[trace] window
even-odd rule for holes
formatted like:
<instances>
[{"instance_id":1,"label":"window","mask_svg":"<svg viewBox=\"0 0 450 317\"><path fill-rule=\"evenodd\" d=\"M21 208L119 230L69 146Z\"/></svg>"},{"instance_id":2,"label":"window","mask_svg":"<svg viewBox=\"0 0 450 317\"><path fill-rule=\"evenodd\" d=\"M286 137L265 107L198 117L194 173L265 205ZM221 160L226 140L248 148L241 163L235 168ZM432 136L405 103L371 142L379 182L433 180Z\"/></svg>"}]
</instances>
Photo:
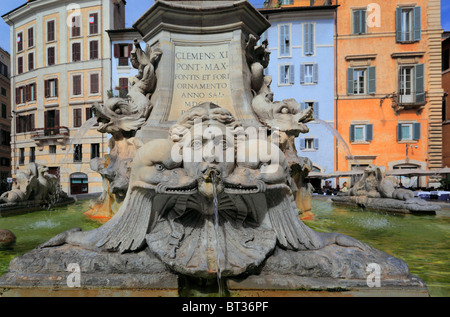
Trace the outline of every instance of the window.
<instances>
[{"instance_id":1,"label":"window","mask_svg":"<svg viewBox=\"0 0 450 317\"><path fill-rule=\"evenodd\" d=\"M6 77L10 77L8 75L8 66L1 62L0 63L0 74L1 74Z\"/></svg>"},{"instance_id":2,"label":"window","mask_svg":"<svg viewBox=\"0 0 450 317\"><path fill-rule=\"evenodd\" d=\"M421 131L421 124L419 123L399 123L397 127L397 140L400 141L416 141L420 139Z\"/></svg>"},{"instance_id":3,"label":"window","mask_svg":"<svg viewBox=\"0 0 450 317\"><path fill-rule=\"evenodd\" d=\"M290 56L291 54L290 33L290 26L291 25L288 24L284 25L280 25L279 28L279 56Z\"/></svg>"},{"instance_id":4,"label":"window","mask_svg":"<svg viewBox=\"0 0 450 317\"><path fill-rule=\"evenodd\" d=\"M25 88L25 98L27 102L31 101L35 101L36 99L36 83L31 83L33 84L26 85Z\"/></svg>"},{"instance_id":5,"label":"window","mask_svg":"<svg viewBox=\"0 0 450 317\"><path fill-rule=\"evenodd\" d=\"M97 74L90 74L90 94L98 94L99 92L99 74L95 73Z\"/></svg>"},{"instance_id":6,"label":"window","mask_svg":"<svg viewBox=\"0 0 450 317\"><path fill-rule=\"evenodd\" d=\"M312 23L307 23L303 24L303 52L305 56L310 56L314 55L315 51L315 35L314 24Z\"/></svg>"},{"instance_id":7,"label":"window","mask_svg":"<svg viewBox=\"0 0 450 317\"><path fill-rule=\"evenodd\" d=\"M45 83L45 97L47 98L58 97L58 79L54 78L56 79L51 79L45 80L44 85Z\"/></svg>"},{"instance_id":8,"label":"window","mask_svg":"<svg viewBox=\"0 0 450 317\"><path fill-rule=\"evenodd\" d=\"M3 103L2 106L2 110L1 114L2 118L5 118L6 120L7 116L7 105Z\"/></svg>"},{"instance_id":9,"label":"window","mask_svg":"<svg viewBox=\"0 0 450 317\"><path fill-rule=\"evenodd\" d=\"M119 78L119 86L120 90L122 90L127 93L128 93L128 78Z\"/></svg>"},{"instance_id":10,"label":"window","mask_svg":"<svg viewBox=\"0 0 450 317\"><path fill-rule=\"evenodd\" d=\"M49 153L52 154L56 154L56 145L49 145Z\"/></svg>"},{"instance_id":11,"label":"window","mask_svg":"<svg viewBox=\"0 0 450 317\"><path fill-rule=\"evenodd\" d=\"M364 68L348 68L347 82L347 89L349 95L353 95L376 94L376 66Z\"/></svg>"},{"instance_id":12,"label":"window","mask_svg":"<svg viewBox=\"0 0 450 317\"><path fill-rule=\"evenodd\" d=\"M30 48L34 46L34 28L32 27L28 29L28 48Z\"/></svg>"},{"instance_id":13,"label":"window","mask_svg":"<svg viewBox=\"0 0 450 317\"><path fill-rule=\"evenodd\" d=\"M91 144L91 159L93 159L99 157L100 157L100 144L96 143L95 144Z\"/></svg>"},{"instance_id":14,"label":"window","mask_svg":"<svg viewBox=\"0 0 450 317\"><path fill-rule=\"evenodd\" d=\"M300 150L318 150L319 148L319 139L317 138L300 138Z\"/></svg>"},{"instance_id":15,"label":"window","mask_svg":"<svg viewBox=\"0 0 450 317\"><path fill-rule=\"evenodd\" d=\"M73 127L80 127L82 124L82 113L81 109L73 109Z\"/></svg>"},{"instance_id":16,"label":"window","mask_svg":"<svg viewBox=\"0 0 450 317\"><path fill-rule=\"evenodd\" d=\"M18 74L22 74L23 72L23 57L18 57L18 61L17 68Z\"/></svg>"},{"instance_id":17,"label":"window","mask_svg":"<svg viewBox=\"0 0 450 317\"><path fill-rule=\"evenodd\" d=\"M367 32L366 25L366 19L367 21L366 14L366 10L353 10L353 34L364 34Z\"/></svg>"},{"instance_id":18,"label":"window","mask_svg":"<svg viewBox=\"0 0 450 317\"><path fill-rule=\"evenodd\" d=\"M300 83L303 84L317 84L318 82L318 64L303 64L301 65L300 66Z\"/></svg>"},{"instance_id":19,"label":"window","mask_svg":"<svg viewBox=\"0 0 450 317\"><path fill-rule=\"evenodd\" d=\"M294 66L292 65L280 65L280 69L279 84L282 85L287 85L294 84Z\"/></svg>"},{"instance_id":20,"label":"window","mask_svg":"<svg viewBox=\"0 0 450 317\"><path fill-rule=\"evenodd\" d=\"M23 50L24 49L23 44L23 33L21 32L17 34L17 51L19 52Z\"/></svg>"},{"instance_id":21,"label":"window","mask_svg":"<svg viewBox=\"0 0 450 317\"><path fill-rule=\"evenodd\" d=\"M398 7L396 11L396 38L397 42L407 42L420 41L421 37L421 7L405 8Z\"/></svg>"},{"instance_id":22,"label":"window","mask_svg":"<svg viewBox=\"0 0 450 317\"><path fill-rule=\"evenodd\" d=\"M55 135L59 133L60 117L59 110L49 110L44 112L44 129L45 135Z\"/></svg>"},{"instance_id":23,"label":"window","mask_svg":"<svg viewBox=\"0 0 450 317\"><path fill-rule=\"evenodd\" d=\"M81 19L80 15L74 15L72 18L71 35L73 37L79 37L81 34L81 22L80 24Z\"/></svg>"},{"instance_id":24,"label":"window","mask_svg":"<svg viewBox=\"0 0 450 317\"><path fill-rule=\"evenodd\" d=\"M2 87L1 88L1 95L5 97L7 97L7 92L6 88Z\"/></svg>"},{"instance_id":25,"label":"window","mask_svg":"<svg viewBox=\"0 0 450 317\"><path fill-rule=\"evenodd\" d=\"M21 87L16 88L16 104L21 104L25 103L26 99L25 90L25 86L21 86Z\"/></svg>"},{"instance_id":26,"label":"window","mask_svg":"<svg viewBox=\"0 0 450 317\"><path fill-rule=\"evenodd\" d=\"M28 56L28 70L30 71L34 69L34 53L29 53Z\"/></svg>"},{"instance_id":27,"label":"window","mask_svg":"<svg viewBox=\"0 0 450 317\"><path fill-rule=\"evenodd\" d=\"M74 75L72 78L72 95L77 96L81 95L82 93L82 76L80 75Z\"/></svg>"},{"instance_id":28,"label":"window","mask_svg":"<svg viewBox=\"0 0 450 317\"><path fill-rule=\"evenodd\" d=\"M424 64L419 64L410 66L402 65L399 68L399 104L421 104L425 103L424 78Z\"/></svg>"},{"instance_id":29,"label":"window","mask_svg":"<svg viewBox=\"0 0 450 317\"><path fill-rule=\"evenodd\" d=\"M99 58L98 49L98 41L90 41L89 44L90 59L97 59Z\"/></svg>"},{"instance_id":30,"label":"window","mask_svg":"<svg viewBox=\"0 0 450 317\"><path fill-rule=\"evenodd\" d=\"M129 66L129 59L131 52L133 49L133 44L114 44L114 57L119 59L118 64L120 66Z\"/></svg>"},{"instance_id":31,"label":"window","mask_svg":"<svg viewBox=\"0 0 450 317\"><path fill-rule=\"evenodd\" d=\"M98 34L99 33L98 28L98 13L92 13L90 14L89 15L89 33L90 35L94 34Z\"/></svg>"},{"instance_id":32,"label":"window","mask_svg":"<svg viewBox=\"0 0 450 317\"><path fill-rule=\"evenodd\" d=\"M294 0L282 0L281 3L283 5L289 5L294 3Z\"/></svg>"},{"instance_id":33,"label":"window","mask_svg":"<svg viewBox=\"0 0 450 317\"><path fill-rule=\"evenodd\" d=\"M81 60L81 43L72 43L72 62L76 62Z\"/></svg>"},{"instance_id":34,"label":"window","mask_svg":"<svg viewBox=\"0 0 450 317\"><path fill-rule=\"evenodd\" d=\"M35 147L31 147L30 150L30 155L29 162L31 163L35 162Z\"/></svg>"},{"instance_id":35,"label":"window","mask_svg":"<svg viewBox=\"0 0 450 317\"><path fill-rule=\"evenodd\" d=\"M55 47L53 46L47 48L47 65L50 66L55 64Z\"/></svg>"},{"instance_id":36,"label":"window","mask_svg":"<svg viewBox=\"0 0 450 317\"><path fill-rule=\"evenodd\" d=\"M55 41L55 21L53 20L47 22L47 42L50 42Z\"/></svg>"},{"instance_id":37,"label":"window","mask_svg":"<svg viewBox=\"0 0 450 317\"><path fill-rule=\"evenodd\" d=\"M10 131L5 130L1 130L1 144L6 146L10 146L11 139L11 135Z\"/></svg>"},{"instance_id":38,"label":"window","mask_svg":"<svg viewBox=\"0 0 450 317\"><path fill-rule=\"evenodd\" d=\"M82 144L75 144L74 147L74 151L73 162L82 162Z\"/></svg>"},{"instance_id":39,"label":"window","mask_svg":"<svg viewBox=\"0 0 450 317\"><path fill-rule=\"evenodd\" d=\"M350 127L350 141L353 142L368 142L372 141L373 137L373 125L371 124L351 124Z\"/></svg>"},{"instance_id":40,"label":"window","mask_svg":"<svg viewBox=\"0 0 450 317\"><path fill-rule=\"evenodd\" d=\"M20 148L19 151L19 165L24 165L25 159L25 153L24 148Z\"/></svg>"},{"instance_id":41,"label":"window","mask_svg":"<svg viewBox=\"0 0 450 317\"><path fill-rule=\"evenodd\" d=\"M449 69L450 67L450 58L449 49L444 49L442 53L442 71L445 71Z\"/></svg>"}]
</instances>

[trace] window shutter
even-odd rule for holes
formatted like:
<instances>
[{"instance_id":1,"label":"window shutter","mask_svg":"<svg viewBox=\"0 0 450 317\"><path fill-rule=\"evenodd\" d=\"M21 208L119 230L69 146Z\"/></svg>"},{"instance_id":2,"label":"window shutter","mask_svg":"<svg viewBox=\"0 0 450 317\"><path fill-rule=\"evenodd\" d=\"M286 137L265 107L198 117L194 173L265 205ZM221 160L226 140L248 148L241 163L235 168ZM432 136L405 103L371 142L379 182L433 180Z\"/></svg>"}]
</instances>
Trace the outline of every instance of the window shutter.
<instances>
[{"instance_id":1,"label":"window shutter","mask_svg":"<svg viewBox=\"0 0 450 317\"><path fill-rule=\"evenodd\" d=\"M319 140L318 138L314 138L313 144L314 143L313 145L315 150L318 150L319 146Z\"/></svg>"},{"instance_id":2,"label":"window shutter","mask_svg":"<svg viewBox=\"0 0 450 317\"><path fill-rule=\"evenodd\" d=\"M280 27L280 32L279 36L280 46L280 55L285 55L285 49L284 34L284 30L285 26L283 25L281 26Z\"/></svg>"},{"instance_id":3,"label":"window shutter","mask_svg":"<svg viewBox=\"0 0 450 317\"><path fill-rule=\"evenodd\" d=\"M314 37L315 39L314 32L314 25L315 24L311 23L309 25L310 30L309 35L309 53L310 55L314 55Z\"/></svg>"},{"instance_id":4,"label":"window shutter","mask_svg":"<svg viewBox=\"0 0 450 317\"><path fill-rule=\"evenodd\" d=\"M295 82L294 66L292 65L290 65L289 68L289 74L290 80L290 84L294 84Z\"/></svg>"},{"instance_id":5,"label":"window shutter","mask_svg":"<svg viewBox=\"0 0 450 317\"><path fill-rule=\"evenodd\" d=\"M314 64L313 65L313 83L317 84L318 82L318 64L316 63Z\"/></svg>"},{"instance_id":6,"label":"window shutter","mask_svg":"<svg viewBox=\"0 0 450 317\"><path fill-rule=\"evenodd\" d=\"M58 78L54 79L55 87L55 97L58 97L58 79L56 79Z\"/></svg>"},{"instance_id":7,"label":"window shutter","mask_svg":"<svg viewBox=\"0 0 450 317\"><path fill-rule=\"evenodd\" d=\"M366 127L366 141L372 141L373 139L373 125L371 124L367 124Z\"/></svg>"},{"instance_id":8,"label":"window shutter","mask_svg":"<svg viewBox=\"0 0 450 317\"><path fill-rule=\"evenodd\" d=\"M134 47L134 45L132 44L128 44L128 57L131 57L131 53Z\"/></svg>"},{"instance_id":9,"label":"window shutter","mask_svg":"<svg viewBox=\"0 0 450 317\"><path fill-rule=\"evenodd\" d=\"M50 94L49 83L49 81L47 80L44 81L44 87L45 85L44 89L45 97L48 98Z\"/></svg>"},{"instance_id":10,"label":"window shutter","mask_svg":"<svg viewBox=\"0 0 450 317\"><path fill-rule=\"evenodd\" d=\"M304 150L306 146L305 147L305 143L306 143L304 138L300 138L300 150Z\"/></svg>"},{"instance_id":11,"label":"window shutter","mask_svg":"<svg viewBox=\"0 0 450 317\"><path fill-rule=\"evenodd\" d=\"M355 125L351 124L350 127L350 142L354 142L355 136Z\"/></svg>"},{"instance_id":12,"label":"window shutter","mask_svg":"<svg viewBox=\"0 0 450 317\"><path fill-rule=\"evenodd\" d=\"M421 124L419 123L414 123L413 126L413 140L420 140L421 136Z\"/></svg>"},{"instance_id":13,"label":"window shutter","mask_svg":"<svg viewBox=\"0 0 450 317\"><path fill-rule=\"evenodd\" d=\"M420 41L421 37L421 7L419 6L415 7L414 8L414 41Z\"/></svg>"},{"instance_id":14,"label":"window shutter","mask_svg":"<svg viewBox=\"0 0 450 317\"><path fill-rule=\"evenodd\" d=\"M376 66L373 66L368 68L368 94L375 94L376 92Z\"/></svg>"},{"instance_id":15,"label":"window shutter","mask_svg":"<svg viewBox=\"0 0 450 317\"><path fill-rule=\"evenodd\" d=\"M360 32L360 11L358 10L354 10L353 13L353 33L355 34L359 34Z\"/></svg>"},{"instance_id":16,"label":"window shutter","mask_svg":"<svg viewBox=\"0 0 450 317\"><path fill-rule=\"evenodd\" d=\"M305 71L306 65L302 64L300 66L300 83L303 84L305 83Z\"/></svg>"},{"instance_id":17,"label":"window shutter","mask_svg":"<svg viewBox=\"0 0 450 317\"><path fill-rule=\"evenodd\" d=\"M55 110L55 127L59 127L60 125L60 112L59 110Z\"/></svg>"},{"instance_id":18,"label":"window shutter","mask_svg":"<svg viewBox=\"0 0 450 317\"><path fill-rule=\"evenodd\" d=\"M44 130L46 131L48 128L48 111L45 111L44 114Z\"/></svg>"},{"instance_id":19,"label":"window shutter","mask_svg":"<svg viewBox=\"0 0 450 317\"><path fill-rule=\"evenodd\" d=\"M397 126L397 140L400 141L402 140L402 125L399 123Z\"/></svg>"},{"instance_id":20,"label":"window shutter","mask_svg":"<svg viewBox=\"0 0 450 317\"><path fill-rule=\"evenodd\" d=\"M305 23L303 26L304 46L304 55L313 55L314 53L314 45L313 41L314 37L314 25L311 23Z\"/></svg>"},{"instance_id":21,"label":"window shutter","mask_svg":"<svg viewBox=\"0 0 450 317\"><path fill-rule=\"evenodd\" d=\"M402 40L402 31L403 33L401 20L402 18L402 8L398 7L396 10L396 38L397 42L401 42Z\"/></svg>"},{"instance_id":22,"label":"window shutter","mask_svg":"<svg viewBox=\"0 0 450 317\"><path fill-rule=\"evenodd\" d=\"M30 114L29 116L30 126L30 131L34 131L35 129L35 116L34 114Z\"/></svg>"},{"instance_id":23,"label":"window shutter","mask_svg":"<svg viewBox=\"0 0 450 317\"><path fill-rule=\"evenodd\" d=\"M17 88L15 89L16 99L16 104L19 104L20 102L19 92L19 88Z\"/></svg>"},{"instance_id":24,"label":"window shutter","mask_svg":"<svg viewBox=\"0 0 450 317\"><path fill-rule=\"evenodd\" d=\"M313 105L314 119L318 119L319 117L319 104L318 102L314 102Z\"/></svg>"},{"instance_id":25,"label":"window shutter","mask_svg":"<svg viewBox=\"0 0 450 317\"><path fill-rule=\"evenodd\" d=\"M421 104L421 103L425 103L425 79L424 77L425 73L425 69L424 64L415 65L415 102Z\"/></svg>"},{"instance_id":26,"label":"window shutter","mask_svg":"<svg viewBox=\"0 0 450 317\"><path fill-rule=\"evenodd\" d=\"M119 58L119 44L114 44L114 56L115 58Z\"/></svg>"},{"instance_id":27,"label":"window shutter","mask_svg":"<svg viewBox=\"0 0 450 317\"><path fill-rule=\"evenodd\" d=\"M285 67L286 66L282 65L280 67L280 78L279 82L280 84L284 84L285 82Z\"/></svg>"},{"instance_id":28,"label":"window shutter","mask_svg":"<svg viewBox=\"0 0 450 317\"><path fill-rule=\"evenodd\" d=\"M30 87L31 86L27 85L25 87L25 100L26 102L30 101Z\"/></svg>"},{"instance_id":29,"label":"window shutter","mask_svg":"<svg viewBox=\"0 0 450 317\"><path fill-rule=\"evenodd\" d=\"M348 68L347 73L347 94L349 95L353 95L354 93L354 77L353 79L354 73L354 69L352 68Z\"/></svg>"}]
</instances>

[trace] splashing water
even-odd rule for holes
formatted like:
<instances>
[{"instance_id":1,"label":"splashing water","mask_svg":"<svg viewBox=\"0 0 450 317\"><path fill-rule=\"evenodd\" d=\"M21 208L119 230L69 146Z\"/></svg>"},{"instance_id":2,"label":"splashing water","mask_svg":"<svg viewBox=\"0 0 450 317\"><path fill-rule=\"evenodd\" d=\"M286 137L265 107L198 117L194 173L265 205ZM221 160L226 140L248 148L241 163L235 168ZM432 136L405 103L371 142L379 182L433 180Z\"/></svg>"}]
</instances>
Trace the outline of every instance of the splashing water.
<instances>
[{"instance_id":1,"label":"splashing water","mask_svg":"<svg viewBox=\"0 0 450 317\"><path fill-rule=\"evenodd\" d=\"M68 164L67 159L68 156L74 144L79 144L85 135L97 122L97 118L93 117L88 120L80 127L79 128L77 132L74 136L70 141L67 148L66 153L61 163L61 165Z\"/></svg>"},{"instance_id":2,"label":"splashing water","mask_svg":"<svg viewBox=\"0 0 450 317\"><path fill-rule=\"evenodd\" d=\"M347 143L336 129L335 129L327 122L321 119L317 118L315 118L315 122L316 121L327 128L338 140L338 144L343 146L349 158L358 166L359 166L359 163L351 152L349 147Z\"/></svg>"},{"instance_id":3,"label":"splashing water","mask_svg":"<svg viewBox=\"0 0 450 317\"><path fill-rule=\"evenodd\" d=\"M220 262L220 255L219 232L219 206L217 194L216 189L216 181L215 177L216 177L215 173L211 173L210 175L212 183L213 189L213 197L214 219L215 236L216 242L216 250L217 272L217 276L218 290L219 296L222 296L223 294L222 282L221 277L222 270Z\"/></svg>"}]
</instances>

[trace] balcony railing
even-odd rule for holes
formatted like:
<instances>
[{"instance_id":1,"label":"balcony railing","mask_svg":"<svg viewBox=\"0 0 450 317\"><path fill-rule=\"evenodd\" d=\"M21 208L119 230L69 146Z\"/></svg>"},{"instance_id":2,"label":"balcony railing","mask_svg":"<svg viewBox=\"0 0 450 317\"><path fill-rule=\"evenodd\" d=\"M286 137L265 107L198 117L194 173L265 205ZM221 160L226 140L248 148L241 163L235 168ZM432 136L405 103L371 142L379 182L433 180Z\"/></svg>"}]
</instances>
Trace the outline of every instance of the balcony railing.
<instances>
[{"instance_id":1,"label":"balcony railing","mask_svg":"<svg viewBox=\"0 0 450 317\"><path fill-rule=\"evenodd\" d=\"M70 129L64 126L57 126L59 127L43 128L39 128L33 129L33 131L32 138L36 140L37 139L45 139L49 137L51 138L54 137L69 137L70 135Z\"/></svg>"}]
</instances>

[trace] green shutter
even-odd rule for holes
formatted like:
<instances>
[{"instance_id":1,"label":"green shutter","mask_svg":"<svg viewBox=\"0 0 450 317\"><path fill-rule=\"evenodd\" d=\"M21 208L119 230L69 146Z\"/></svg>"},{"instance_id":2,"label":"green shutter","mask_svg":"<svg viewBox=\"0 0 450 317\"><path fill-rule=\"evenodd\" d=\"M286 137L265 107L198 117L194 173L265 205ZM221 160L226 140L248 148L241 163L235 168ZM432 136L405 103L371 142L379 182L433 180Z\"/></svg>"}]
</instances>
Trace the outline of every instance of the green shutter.
<instances>
[{"instance_id":1,"label":"green shutter","mask_svg":"<svg viewBox=\"0 0 450 317\"><path fill-rule=\"evenodd\" d=\"M291 65L289 67L289 74L290 80L290 84L294 84L295 82L295 76L294 67L295 66Z\"/></svg>"},{"instance_id":2,"label":"green shutter","mask_svg":"<svg viewBox=\"0 0 450 317\"><path fill-rule=\"evenodd\" d=\"M305 70L306 66L305 64L301 64L300 67L300 83L303 84L305 83Z\"/></svg>"},{"instance_id":3,"label":"green shutter","mask_svg":"<svg viewBox=\"0 0 450 317\"><path fill-rule=\"evenodd\" d=\"M310 53L310 31L309 24L304 24L303 27L304 45L304 55L309 55Z\"/></svg>"},{"instance_id":4,"label":"green shutter","mask_svg":"<svg viewBox=\"0 0 450 317\"><path fill-rule=\"evenodd\" d=\"M319 140L318 138L314 138L313 145L315 150L318 150L319 146Z\"/></svg>"},{"instance_id":5,"label":"green shutter","mask_svg":"<svg viewBox=\"0 0 450 317\"><path fill-rule=\"evenodd\" d=\"M314 102L313 105L313 111L314 119L318 119L319 117L319 104L318 102Z\"/></svg>"},{"instance_id":6,"label":"green shutter","mask_svg":"<svg viewBox=\"0 0 450 317\"><path fill-rule=\"evenodd\" d=\"M350 142L354 142L355 136L355 130L354 132L355 125L351 124L350 127Z\"/></svg>"},{"instance_id":7,"label":"green shutter","mask_svg":"<svg viewBox=\"0 0 450 317\"><path fill-rule=\"evenodd\" d=\"M279 74L280 72L279 84L285 84L285 67L284 65L280 65L280 69Z\"/></svg>"},{"instance_id":8,"label":"green shutter","mask_svg":"<svg viewBox=\"0 0 450 317\"><path fill-rule=\"evenodd\" d=\"M366 127L366 141L372 141L373 139L373 125L371 124L367 124Z\"/></svg>"},{"instance_id":9,"label":"green shutter","mask_svg":"<svg viewBox=\"0 0 450 317\"><path fill-rule=\"evenodd\" d=\"M373 66L368 68L368 94L375 94L376 92L376 66Z\"/></svg>"},{"instance_id":10,"label":"green shutter","mask_svg":"<svg viewBox=\"0 0 450 317\"><path fill-rule=\"evenodd\" d=\"M402 140L402 125L399 123L398 122L397 129L397 140L400 141Z\"/></svg>"},{"instance_id":11,"label":"green shutter","mask_svg":"<svg viewBox=\"0 0 450 317\"><path fill-rule=\"evenodd\" d=\"M354 73L354 69L352 68L348 68L347 73L347 94L349 95L353 95L354 93L354 77L353 79Z\"/></svg>"},{"instance_id":12,"label":"green shutter","mask_svg":"<svg viewBox=\"0 0 450 317\"><path fill-rule=\"evenodd\" d=\"M317 84L318 82L318 64L316 63L314 64L313 65L313 83Z\"/></svg>"},{"instance_id":13,"label":"green shutter","mask_svg":"<svg viewBox=\"0 0 450 317\"><path fill-rule=\"evenodd\" d=\"M402 31L403 33L401 20L402 18L402 8L398 7L396 10L396 38L397 42L401 42L402 40Z\"/></svg>"},{"instance_id":14,"label":"green shutter","mask_svg":"<svg viewBox=\"0 0 450 317\"><path fill-rule=\"evenodd\" d=\"M300 150L304 150L305 148L305 139L304 138L300 138Z\"/></svg>"},{"instance_id":15,"label":"green shutter","mask_svg":"<svg viewBox=\"0 0 450 317\"><path fill-rule=\"evenodd\" d=\"M413 126L413 140L420 140L421 136L421 124L419 123L414 123Z\"/></svg>"},{"instance_id":16,"label":"green shutter","mask_svg":"<svg viewBox=\"0 0 450 317\"><path fill-rule=\"evenodd\" d=\"M353 13L353 34L360 34L360 17L359 10L354 10Z\"/></svg>"},{"instance_id":17,"label":"green shutter","mask_svg":"<svg viewBox=\"0 0 450 317\"><path fill-rule=\"evenodd\" d=\"M424 74L425 76L425 69L424 64L417 64L419 65L415 65L415 72L414 70L415 76L415 103L420 104L425 103L425 79Z\"/></svg>"},{"instance_id":18,"label":"green shutter","mask_svg":"<svg viewBox=\"0 0 450 317\"><path fill-rule=\"evenodd\" d=\"M421 37L421 8L419 5L418 7L414 7L414 15L413 20L414 18L414 31L413 38L414 36L414 41L420 41Z\"/></svg>"}]
</instances>

